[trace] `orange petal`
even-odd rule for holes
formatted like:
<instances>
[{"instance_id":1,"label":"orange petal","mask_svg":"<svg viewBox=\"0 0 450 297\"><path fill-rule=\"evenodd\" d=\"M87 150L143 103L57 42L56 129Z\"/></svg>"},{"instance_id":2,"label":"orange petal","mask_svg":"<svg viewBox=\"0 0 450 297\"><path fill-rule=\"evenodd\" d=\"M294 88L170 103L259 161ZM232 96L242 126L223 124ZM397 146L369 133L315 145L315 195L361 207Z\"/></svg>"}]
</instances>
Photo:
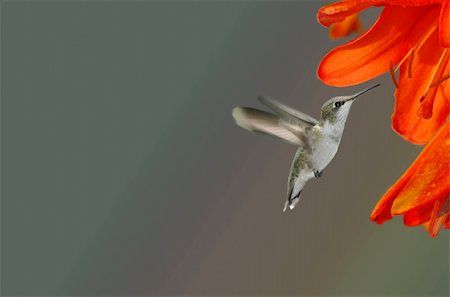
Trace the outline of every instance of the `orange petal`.
<instances>
[{"instance_id":1,"label":"orange petal","mask_svg":"<svg viewBox=\"0 0 450 297\"><path fill-rule=\"evenodd\" d=\"M400 68L399 87L395 92L396 102L394 112L392 118L392 125L393 129L407 140L413 143L420 144L426 143L446 120L449 115L450 107L448 97L449 89L444 87L447 83L447 81L441 83L431 88L433 81L439 80L446 72L450 71L449 58L450 54L441 49L438 44L438 33L436 30L416 53L411 66L406 63L402 64ZM408 77L408 67L412 67L412 78Z\"/></svg>"},{"instance_id":2,"label":"orange petal","mask_svg":"<svg viewBox=\"0 0 450 297\"><path fill-rule=\"evenodd\" d=\"M450 122L447 121L435 136L419 155L398 181L389 189L376 205L371 215L371 220L378 223L382 223L396 215L405 213L419 207L429 207L429 203L433 203L436 199L446 199L450 191Z\"/></svg>"},{"instance_id":3,"label":"orange petal","mask_svg":"<svg viewBox=\"0 0 450 297\"><path fill-rule=\"evenodd\" d=\"M378 0L348 0L338 2L321 7L318 11L317 15L317 19L319 23L327 27L334 23L342 21L347 17L367 8L371 6L397 5L402 7L413 6L424 6L434 4L441 4L443 0L411 0L407 1L403 0L384 0L386 1Z\"/></svg>"},{"instance_id":4,"label":"orange petal","mask_svg":"<svg viewBox=\"0 0 450 297\"><path fill-rule=\"evenodd\" d=\"M448 197L443 198L445 199L436 200L428 202L420 206L405 212L403 219L405 225L410 226L417 226L429 222L432 227L437 218L442 215L448 213Z\"/></svg>"},{"instance_id":5,"label":"orange petal","mask_svg":"<svg viewBox=\"0 0 450 297\"><path fill-rule=\"evenodd\" d=\"M334 23L343 21L346 18L362 10L374 5L373 1L362 1L352 0L350 1L343 1L324 6L320 8L317 14L317 19L319 23L327 27Z\"/></svg>"},{"instance_id":6,"label":"orange petal","mask_svg":"<svg viewBox=\"0 0 450 297\"><path fill-rule=\"evenodd\" d=\"M433 142L426 146L424 150L415 161L408 171L412 170L412 176L392 205L391 212L394 215L402 214L409 210L423 205L429 202L439 199L444 199L448 196L450 189L450 124L446 123L446 129L442 130L439 136Z\"/></svg>"},{"instance_id":7,"label":"orange petal","mask_svg":"<svg viewBox=\"0 0 450 297\"><path fill-rule=\"evenodd\" d=\"M445 0L442 5L440 17L439 22L439 28L440 46L445 48L449 48L450 46L450 0Z\"/></svg>"},{"instance_id":8,"label":"orange petal","mask_svg":"<svg viewBox=\"0 0 450 297\"><path fill-rule=\"evenodd\" d=\"M411 42L410 31L415 29L417 21L430 12L430 8L416 7L410 7L390 6L385 8L377 21L371 29L360 37L349 43L338 47L329 52L323 59L318 68L318 76L324 83L334 86L346 86L358 84L380 75L389 70L390 63L397 64L406 53ZM438 9L434 9L439 13Z\"/></svg>"},{"instance_id":9,"label":"orange petal","mask_svg":"<svg viewBox=\"0 0 450 297\"><path fill-rule=\"evenodd\" d=\"M358 14L355 14L348 17L344 20L340 22L332 24L329 28L329 37L332 39L337 39L348 36L349 35L353 32L357 33L361 33L362 32L362 28L360 20Z\"/></svg>"},{"instance_id":10,"label":"orange petal","mask_svg":"<svg viewBox=\"0 0 450 297\"><path fill-rule=\"evenodd\" d=\"M403 221L405 225L410 226L417 226L429 221L435 204L434 201L432 201L418 208L409 211L404 214Z\"/></svg>"}]
</instances>

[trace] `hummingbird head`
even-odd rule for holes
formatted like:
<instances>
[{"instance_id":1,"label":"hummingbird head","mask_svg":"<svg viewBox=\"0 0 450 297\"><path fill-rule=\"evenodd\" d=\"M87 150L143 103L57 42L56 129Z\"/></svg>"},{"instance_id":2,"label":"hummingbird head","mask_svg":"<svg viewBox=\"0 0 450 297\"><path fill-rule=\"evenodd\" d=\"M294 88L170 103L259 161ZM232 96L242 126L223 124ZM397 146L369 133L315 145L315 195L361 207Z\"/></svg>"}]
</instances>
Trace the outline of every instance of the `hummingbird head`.
<instances>
[{"instance_id":1,"label":"hummingbird head","mask_svg":"<svg viewBox=\"0 0 450 297\"><path fill-rule=\"evenodd\" d=\"M344 122L348 116L351 106L355 99L364 93L374 88L379 86L381 84L377 84L370 87L353 95L347 96L340 96L332 98L325 102L321 109L321 119L324 121L329 121L333 124L337 122Z\"/></svg>"}]
</instances>

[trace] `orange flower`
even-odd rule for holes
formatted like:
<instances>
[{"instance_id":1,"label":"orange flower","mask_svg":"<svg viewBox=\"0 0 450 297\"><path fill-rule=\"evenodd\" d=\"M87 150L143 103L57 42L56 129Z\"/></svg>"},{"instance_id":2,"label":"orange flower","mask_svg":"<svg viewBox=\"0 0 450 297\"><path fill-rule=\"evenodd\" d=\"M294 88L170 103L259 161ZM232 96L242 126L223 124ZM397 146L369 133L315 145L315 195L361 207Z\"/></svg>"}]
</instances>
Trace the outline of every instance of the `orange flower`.
<instances>
[{"instance_id":1,"label":"orange flower","mask_svg":"<svg viewBox=\"0 0 450 297\"><path fill-rule=\"evenodd\" d=\"M449 202L450 182L450 122L446 122L440 130L427 145L418 157L402 176L387 192L378 203L372 213L371 219L380 224L387 220L391 219L393 215L403 215L404 224L410 226L416 226L422 224L434 238L444 224L445 228L450 228Z\"/></svg>"},{"instance_id":2,"label":"orange flower","mask_svg":"<svg viewBox=\"0 0 450 297\"><path fill-rule=\"evenodd\" d=\"M450 0L345 0L321 8L317 15L319 22L326 26L342 21L371 6L384 6L382 13L370 30L353 41L334 49L325 56L318 67L318 76L325 83L334 86L348 86L358 84L371 79L389 71L396 87L395 95L396 103L392 119L393 129L411 143L421 144L428 143L416 160L398 181L392 186L375 207L370 218L380 224L396 215L403 215L405 225L412 226L423 225L432 236L436 236L441 227L450 228L449 214L450 164L450 125L448 120L450 113L450 88L449 84L450 70ZM396 70L400 70L398 82L395 76Z\"/></svg>"},{"instance_id":3,"label":"orange flower","mask_svg":"<svg viewBox=\"0 0 450 297\"><path fill-rule=\"evenodd\" d=\"M397 99L393 119L393 128L408 141L419 144L426 143L446 120L449 115L450 105L450 89L448 82L450 67L449 63L450 31L450 0L348 0L325 6L320 9L317 16L320 23L326 26L339 22L362 10L372 6L386 6L379 18L370 30L355 40L334 49L326 55L319 65L318 72L319 78L328 85L337 86L348 86L358 84L378 76L391 70L397 88L395 95ZM400 70L399 81L395 81L393 65Z\"/></svg>"},{"instance_id":4,"label":"orange flower","mask_svg":"<svg viewBox=\"0 0 450 297\"><path fill-rule=\"evenodd\" d=\"M361 34L362 32L362 27L358 14L354 14L344 19L343 21L331 24L329 28L329 37L332 39L337 39L348 36L349 35L353 32L357 34Z\"/></svg>"}]
</instances>

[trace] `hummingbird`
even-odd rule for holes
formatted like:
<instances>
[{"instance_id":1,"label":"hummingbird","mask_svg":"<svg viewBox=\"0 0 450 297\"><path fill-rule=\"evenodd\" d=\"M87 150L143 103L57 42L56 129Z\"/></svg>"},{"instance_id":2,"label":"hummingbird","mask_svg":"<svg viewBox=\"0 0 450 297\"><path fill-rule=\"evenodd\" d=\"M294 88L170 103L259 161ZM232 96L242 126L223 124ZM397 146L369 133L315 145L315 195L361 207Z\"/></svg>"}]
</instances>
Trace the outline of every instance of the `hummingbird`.
<instances>
[{"instance_id":1,"label":"hummingbird","mask_svg":"<svg viewBox=\"0 0 450 297\"><path fill-rule=\"evenodd\" d=\"M287 189L287 197L283 211L287 209L293 210L295 206L299 201L302 190L306 183L311 179L321 177L325 168L331 161L337 153L351 106L356 98L381 84L376 84L353 95L333 97L324 103L321 109L321 116L319 120L285 105L269 97L259 96L258 101L270 109L272 113L248 107L237 107L233 109L232 115L237 125L244 129L277 137L291 144L298 146L290 170Z\"/></svg>"}]
</instances>

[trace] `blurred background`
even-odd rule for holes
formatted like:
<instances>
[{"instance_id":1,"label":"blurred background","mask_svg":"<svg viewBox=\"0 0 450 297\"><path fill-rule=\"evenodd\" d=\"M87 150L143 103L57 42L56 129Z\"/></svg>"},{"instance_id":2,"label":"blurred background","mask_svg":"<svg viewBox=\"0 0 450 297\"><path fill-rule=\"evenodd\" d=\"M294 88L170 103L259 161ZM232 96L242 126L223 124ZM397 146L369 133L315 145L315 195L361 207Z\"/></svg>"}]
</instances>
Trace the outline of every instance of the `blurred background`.
<instances>
[{"instance_id":1,"label":"blurred background","mask_svg":"<svg viewBox=\"0 0 450 297\"><path fill-rule=\"evenodd\" d=\"M399 217L380 226L370 221L369 216L377 201L413 161L421 149L403 140L390 129L390 116L394 106L394 86L387 75L359 86L341 89L324 86L316 77L316 68L320 60L330 49L344 41L329 41L326 29L317 24L315 14L323 2L293 1L132 1L57 2L53 1L1 1L1 60L2 64L1 121L2 158L1 215L1 296L154 296L158 295L207 296L449 296L449 235L444 230L434 240L421 228L407 228ZM383 86L364 95L353 106L338 154L320 179L311 181L303 190L301 201L293 212L282 213L289 169L296 148L270 137L248 133L235 125L231 116L232 108L239 105L261 107L255 99L259 94L269 95L291 106L317 117L324 101L336 95L349 95L377 82ZM381 10L372 8L362 15L367 29Z\"/></svg>"}]
</instances>

